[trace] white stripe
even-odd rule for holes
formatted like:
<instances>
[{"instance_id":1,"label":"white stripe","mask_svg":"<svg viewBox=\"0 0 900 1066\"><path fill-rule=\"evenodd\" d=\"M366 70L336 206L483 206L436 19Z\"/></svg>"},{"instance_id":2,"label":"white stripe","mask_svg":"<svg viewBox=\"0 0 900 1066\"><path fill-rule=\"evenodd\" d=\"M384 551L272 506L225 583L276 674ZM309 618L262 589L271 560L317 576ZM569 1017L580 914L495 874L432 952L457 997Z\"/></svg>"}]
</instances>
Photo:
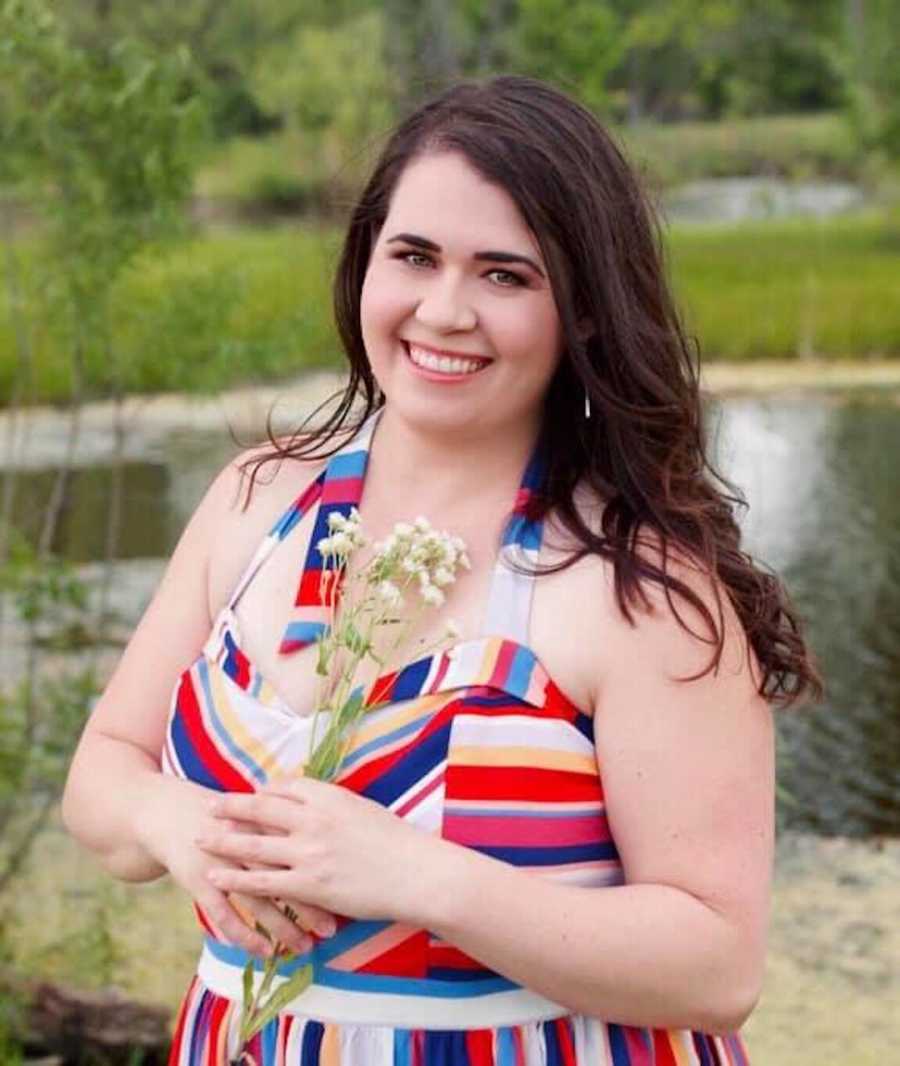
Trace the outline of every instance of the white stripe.
<instances>
[{"instance_id":1,"label":"white stripe","mask_svg":"<svg viewBox=\"0 0 900 1066\"><path fill-rule=\"evenodd\" d=\"M498 747L528 747L545 748L549 750L594 755L594 748L591 742L568 722L549 718L542 719L532 716L509 714L494 718L481 715L458 713L453 718L453 743L462 745Z\"/></svg>"},{"instance_id":2,"label":"white stripe","mask_svg":"<svg viewBox=\"0 0 900 1066\"><path fill-rule=\"evenodd\" d=\"M313 984L288 1004L283 1012L331 1023L433 1029L463 1029L518 1025L560 1017L569 1013L567 1009L526 989L517 989L484 995L449 999L342 990ZM242 997L242 969L219 960L204 944L197 971L203 983L217 995L240 1001ZM285 979L276 977L271 987L274 992ZM262 975L256 971L254 980L257 988Z\"/></svg>"}]
</instances>

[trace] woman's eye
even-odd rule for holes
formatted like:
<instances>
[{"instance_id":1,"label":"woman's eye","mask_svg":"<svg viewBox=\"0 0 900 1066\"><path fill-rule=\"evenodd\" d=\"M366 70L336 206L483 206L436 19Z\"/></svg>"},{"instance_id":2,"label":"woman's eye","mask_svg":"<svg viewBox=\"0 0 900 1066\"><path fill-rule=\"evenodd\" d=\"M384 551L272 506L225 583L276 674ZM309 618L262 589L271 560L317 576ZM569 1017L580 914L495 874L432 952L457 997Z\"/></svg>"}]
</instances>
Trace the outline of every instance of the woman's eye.
<instances>
[{"instance_id":1,"label":"woman's eye","mask_svg":"<svg viewBox=\"0 0 900 1066\"><path fill-rule=\"evenodd\" d=\"M515 272L499 269L495 269L487 272L485 276L500 275L504 280L499 282L500 287L515 287L527 285L526 280ZM421 252L408 252L399 252L394 258L416 267L424 265L432 265L433 261L431 257Z\"/></svg>"}]
</instances>

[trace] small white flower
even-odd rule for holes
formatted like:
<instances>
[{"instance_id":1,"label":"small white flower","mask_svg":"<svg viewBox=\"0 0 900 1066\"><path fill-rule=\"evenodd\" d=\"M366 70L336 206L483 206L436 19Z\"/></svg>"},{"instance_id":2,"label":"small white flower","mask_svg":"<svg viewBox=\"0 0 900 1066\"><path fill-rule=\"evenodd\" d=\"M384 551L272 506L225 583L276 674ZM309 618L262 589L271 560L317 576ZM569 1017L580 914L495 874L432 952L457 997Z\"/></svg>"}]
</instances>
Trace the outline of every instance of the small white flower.
<instances>
[{"instance_id":1,"label":"small white flower","mask_svg":"<svg viewBox=\"0 0 900 1066\"><path fill-rule=\"evenodd\" d=\"M461 634L461 630L457 622L450 618L446 623L445 634L446 639L453 640L458 640Z\"/></svg>"},{"instance_id":2,"label":"small white flower","mask_svg":"<svg viewBox=\"0 0 900 1066\"><path fill-rule=\"evenodd\" d=\"M397 522L394 527L394 533L399 537L410 537L414 532L414 527L408 523L404 522Z\"/></svg>"},{"instance_id":3,"label":"small white flower","mask_svg":"<svg viewBox=\"0 0 900 1066\"><path fill-rule=\"evenodd\" d=\"M467 570L471 570L471 563L468 556L465 551L462 551L459 556L458 560L460 565Z\"/></svg>"},{"instance_id":4,"label":"small white flower","mask_svg":"<svg viewBox=\"0 0 900 1066\"><path fill-rule=\"evenodd\" d=\"M383 603L392 607L400 606L402 603L402 597L399 589L396 585L389 581L382 581L378 587L378 594Z\"/></svg>"},{"instance_id":5,"label":"small white flower","mask_svg":"<svg viewBox=\"0 0 900 1066\"><path fill-rule=\"evenodd\" d=\"M444 566L438 566L434 572L432 579L433 583L439 587L443 587L450 584L454 581L454 576L452 572Z\"/></svg>"},{"instance_id":6,"label":"small white flower","mask_svg":"<svg viewBox=\"0 0 900 1066\"><path fill-rule=\"evenodd\" d=\"M420 590L423 601L428 604L434 606L440 606L444 601L445 597L443 592L434 585L428 585Z\"/></svg>"},{"instance_id":7,"label":"small white flower","mask_svg":"<svg viewBox=\"0 0 900 1066\"><path fill-rule=\"evenodd\" d=\"M319 540L316 546L319 552L324 555L329 553L333 550L332 545L332 539L328 537L324 537Z\"/></svg>"},{"instance_id":8,"label":"small white flower","mask_svg":"<svg viewBox=\"0 0 900 1066\"><path fill-rule=\"evenodd\" d=\"M331 543L331 551L337 554L346 554L353 548L353 540L346 532L340 531L333 534L330 539Z\"/></svg>"},{"instance_id":9,"label":"small white flower","mask_svg":"<svg viewBox=\"0 0 900 1066\"><path fill-rule=\"evenodd\" d=\"M343 515L338 512L333 512L328 515L327 521L328 527L332 531L345 529L347 523L347 519Z\"/></svg>"},{"instance_id":10,"label":"small white flower","mask_svg":"<svg viewBox=\"0 0 900 1066\"><path fill-rule=\"evenodd\" d=\"M401 560L400 567L403 572L410 574L416 574L422 571L422 564L413 557L411 556L406 556Z\"/></svg>"},{"instance_id":11,"label":"small white flower","mask_svg":"<svg viewBox=\"0 0 900 1066\"><path fill-rule=\"evenodd\" d=\"M417 530L422 533L428 533L431 529L431 525L427 518L420 515L414 520L414 525Z\"/></svg>"}]
</instances>

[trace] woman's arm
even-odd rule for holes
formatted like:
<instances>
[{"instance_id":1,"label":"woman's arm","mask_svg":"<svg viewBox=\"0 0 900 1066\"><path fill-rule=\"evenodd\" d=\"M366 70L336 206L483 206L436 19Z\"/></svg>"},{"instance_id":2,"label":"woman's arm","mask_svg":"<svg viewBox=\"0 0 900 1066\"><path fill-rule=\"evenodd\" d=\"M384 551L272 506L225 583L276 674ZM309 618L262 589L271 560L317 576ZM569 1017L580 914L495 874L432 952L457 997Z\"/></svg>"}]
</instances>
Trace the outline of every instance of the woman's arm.
<instances>
[{"instance_id":1,"label":"woman's arm","mask_svg":"<svg viewBox=\"0 0 900 1066\"><path fill-rule=\"evenodd\" d=\"M653 594L655 613L637 615L635 626L605 627L595 717L595 744L610 825L624 868L626 885L593 890L557 884L469 850L437 841L433 861L423 863L424 877L416 886L417 921L488 966L574 1010L624 1024L697 1029L714 1033L735 1031L752 1011L761 989L767 931L774 832L774 742L771 711L755 691L754 670L734 615L726 611L727 635L720 671L690 682L673 681L705 666L710 649L680 628L661 595ZM710 603L709 591L693 576L681 572ZM697 629L698 619L684 608L685 619Z\"/></svg>"},{"instance_id":2,"label":"woman's arm","mask_svg":"<svg viewBox=\"0 0 900 1066\"><path fill-rule=\"evenodd\" d=\"M235 472L228 466L213 482L181 536L162 579L85 726L70 767L62 802L62 817L69 832L85 846L96 853L108 872L125 880L146 881L161 876L166 869L148 847L147 831L156 827L156 815L170 813L183 793L199 786L162 777L159 764L172 689L179 673L199 651L211 628L207 580L208 554L236 486Z\"/></svg>"}]
</instances>

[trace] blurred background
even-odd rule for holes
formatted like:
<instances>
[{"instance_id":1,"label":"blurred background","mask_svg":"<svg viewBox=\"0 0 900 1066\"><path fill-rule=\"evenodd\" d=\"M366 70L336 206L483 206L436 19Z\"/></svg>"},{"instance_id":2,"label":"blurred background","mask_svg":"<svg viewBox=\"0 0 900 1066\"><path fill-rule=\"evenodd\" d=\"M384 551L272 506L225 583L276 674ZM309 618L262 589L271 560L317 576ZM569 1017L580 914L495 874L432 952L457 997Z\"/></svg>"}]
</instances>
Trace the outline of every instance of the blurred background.
<instances>
[{"instance_id":1,"label":"blurred background","mask_svg":"<svg viewBox=\"0 0 900 1066\"><path fill-rule=\"evenodd\" d=\"M68 760L86 715L149 598L178 535L214 473L245 443L262 438L267 411L286 431L340 384L342 358L331 318L330 285L349 205L397 117L455 78L511 71L545 78L575 96L609 124L643 177L661 213L673 285L703 358L709 431L719 466L744 492L750 505L742 518L748 550L785 576L827 677L824 704L778 716L778 850L769 970L764 998L745 1031L755 1066L857 1066L894 1061L900 1036L900 502L900 6L896 0L373 0L0 0L0 1065L53 1051L67 1062L159 1062L171 1017L192 971L199 942L189 905L165 881L138 887L114 882L62 832L57 805Z\"/></svg>"}]
</instances>

